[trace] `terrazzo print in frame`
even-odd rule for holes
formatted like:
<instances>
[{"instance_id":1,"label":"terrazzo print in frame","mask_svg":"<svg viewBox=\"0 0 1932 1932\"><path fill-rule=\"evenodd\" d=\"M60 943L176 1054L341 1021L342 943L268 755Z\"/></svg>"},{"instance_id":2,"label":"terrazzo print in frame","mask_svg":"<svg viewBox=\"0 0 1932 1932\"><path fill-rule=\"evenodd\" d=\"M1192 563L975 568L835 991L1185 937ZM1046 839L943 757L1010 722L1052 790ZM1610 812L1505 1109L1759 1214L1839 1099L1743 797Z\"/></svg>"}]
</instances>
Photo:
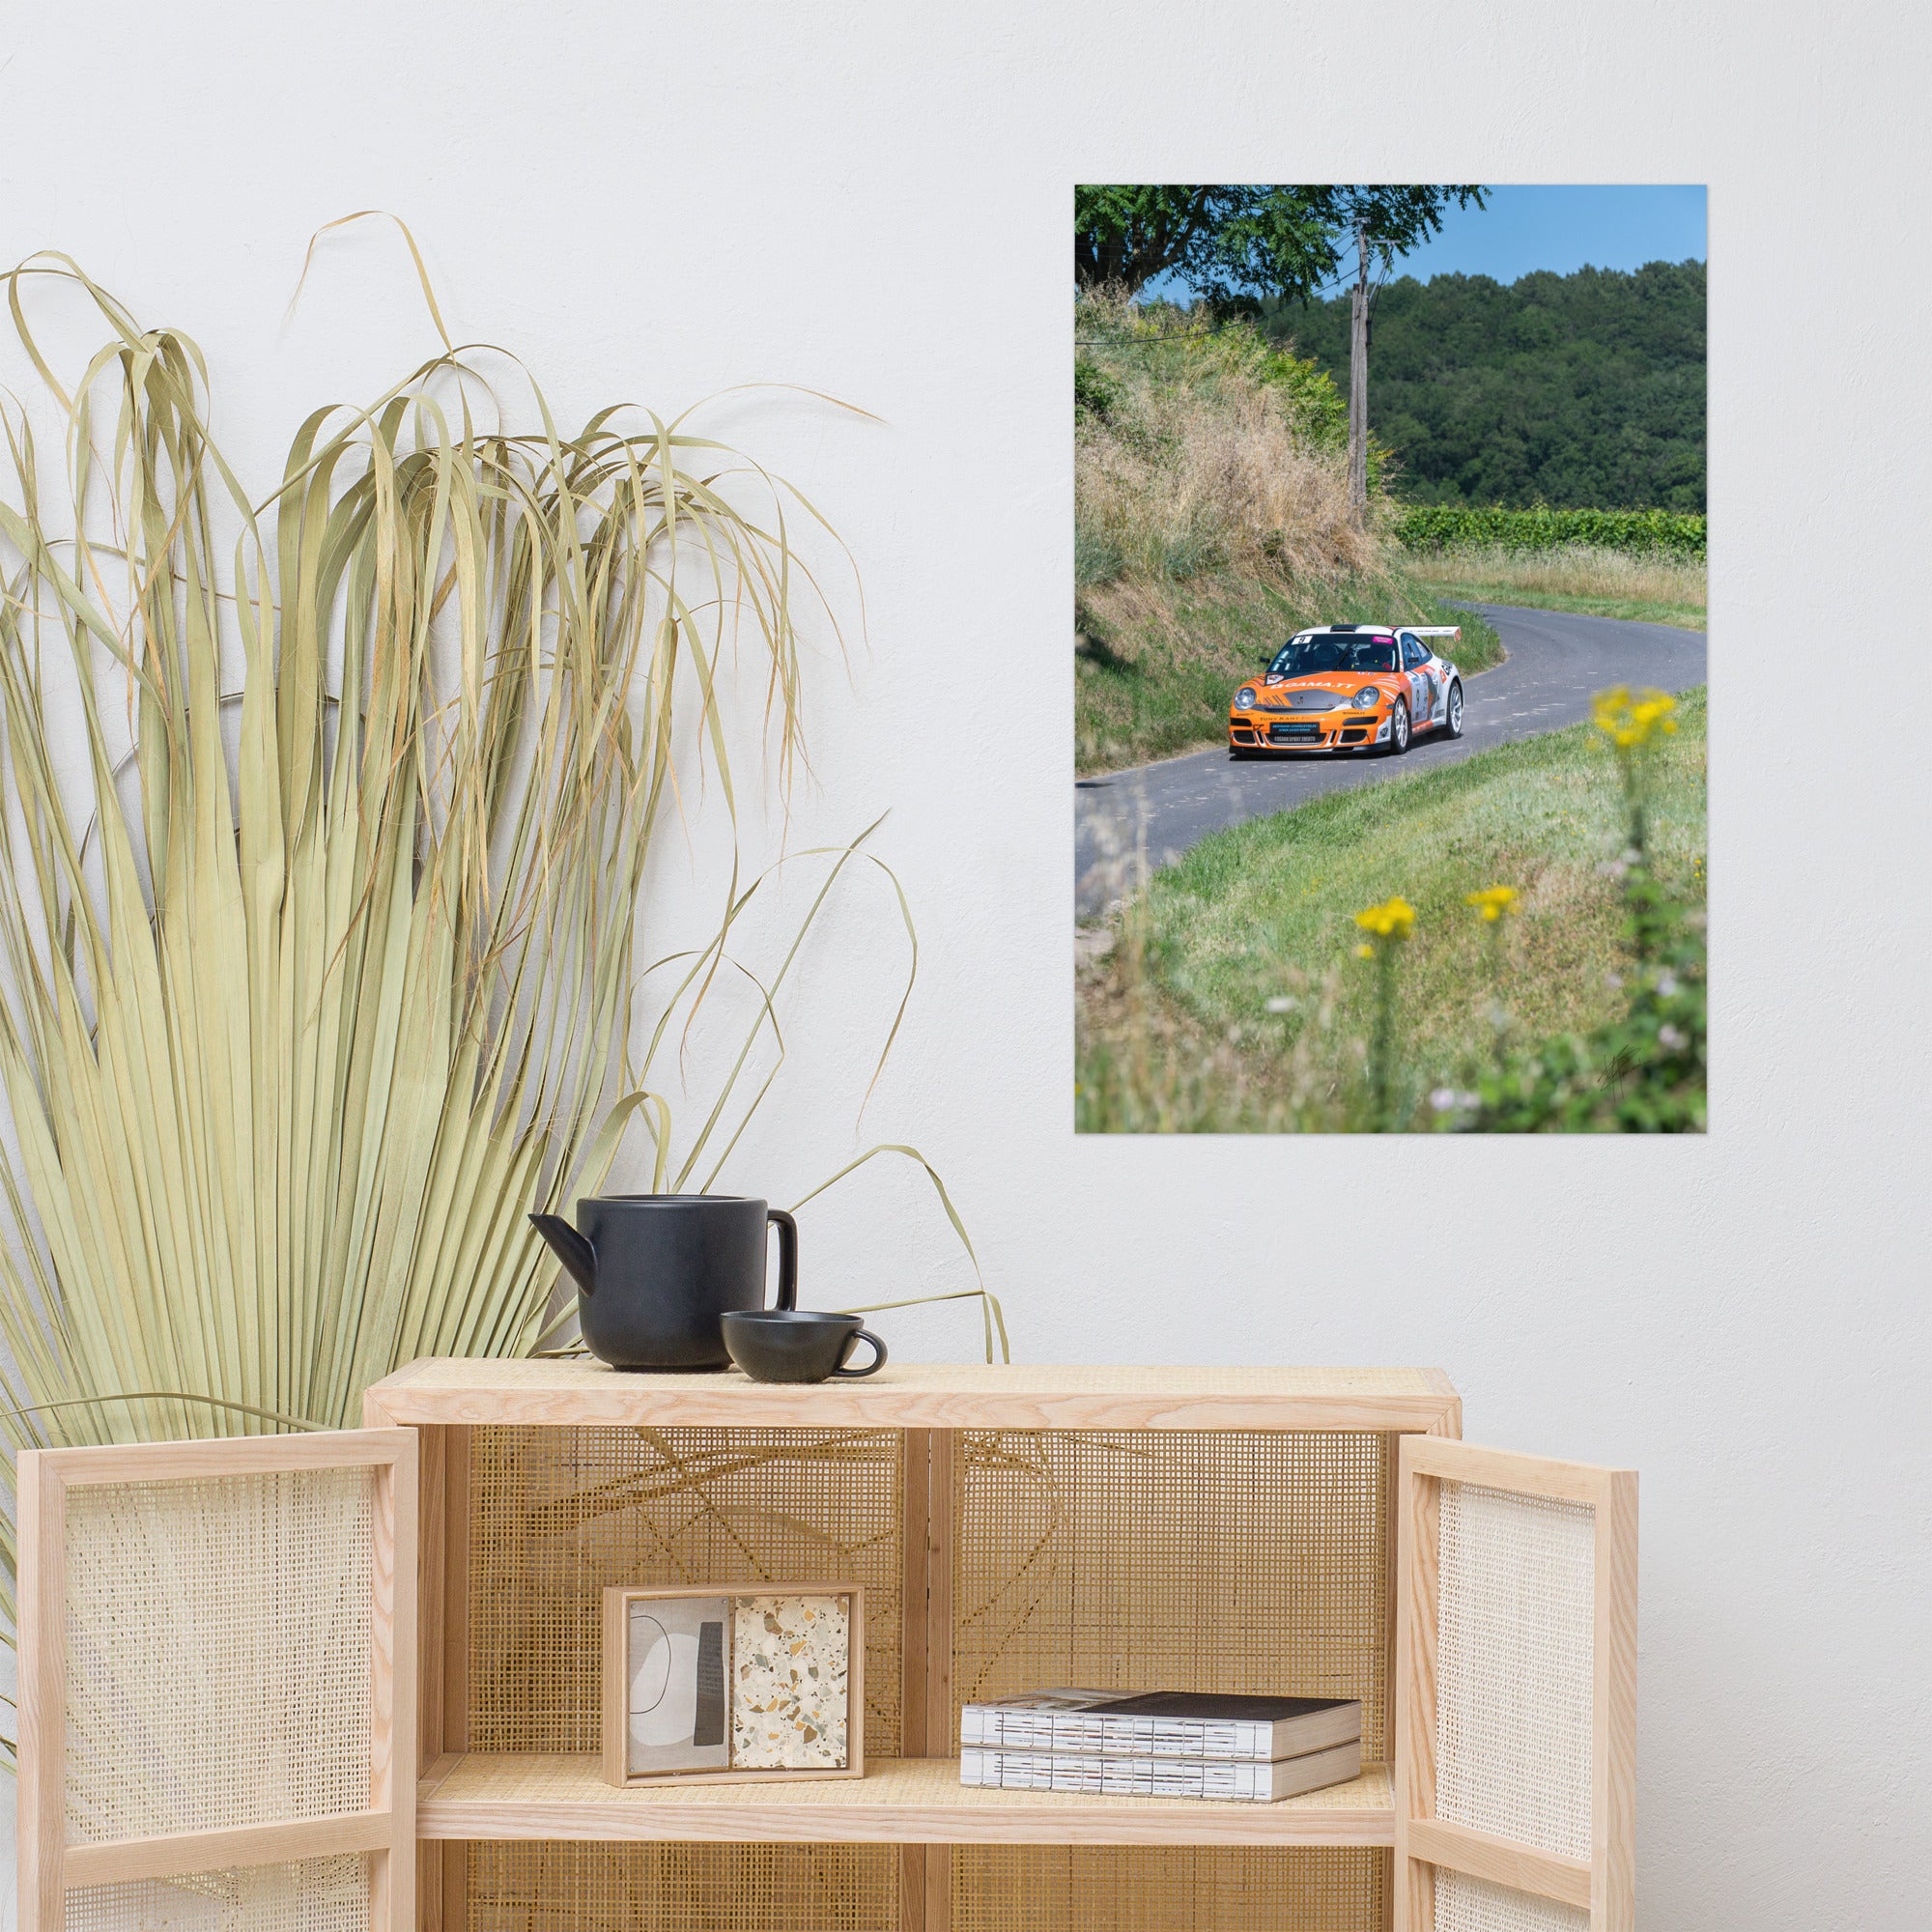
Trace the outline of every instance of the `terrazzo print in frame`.
<instances>
[{"instance_id":1,"label":"terrazzo print in frame","mask_svg":"<svg viewBox=\"0 0 1932 1932\"><path fill-rule=\"evenodd\" d=\"M851 1634L848 1600L841 1596L773 1596L740 1598L734 1605L731 1687L731 1750L733 1767L840 1770L847 1764Z\"/></svg>"}]
</instances>

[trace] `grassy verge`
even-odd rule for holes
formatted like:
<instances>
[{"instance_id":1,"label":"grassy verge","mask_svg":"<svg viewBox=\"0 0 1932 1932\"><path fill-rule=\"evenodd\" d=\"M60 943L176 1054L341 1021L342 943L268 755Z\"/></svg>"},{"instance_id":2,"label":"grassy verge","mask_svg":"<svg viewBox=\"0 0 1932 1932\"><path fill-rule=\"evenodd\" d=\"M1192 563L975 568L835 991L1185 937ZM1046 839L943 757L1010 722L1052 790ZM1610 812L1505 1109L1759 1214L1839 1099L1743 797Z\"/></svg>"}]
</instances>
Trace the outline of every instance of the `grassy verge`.
<instances>
[{"instance_id":1,"label":"grassy verge","mask_svg":"<svg viewBox=\"0 0 1932 1932\"><path fill-rule=\"evenodd\" d=\"M1402 576L1360 576L1307 589L1276 586L1232 572L1201 575L1178 581L1124 578L1082 588L1076 601L1076 769L1081 773L1121 769L1225 740L1227 706L1234 690L1296 630L1313 623L1373 621L1461 624L1464 635L1453 654L1470 675L1500 662L1503 652L1493 630L1476 615L1449 606Z\"/></svg>"},{"instance_id":2,"label":"grassy verge","mask_svg":"<svg viewBox=\"0 0 1932 1932\"><path fill-rule=\"evenodd\" d=\"M1613 551L1578 545L1539 553L1515 553L1491 547L1450 550L1412 556L1408 567L1418 583L1433 595L1666 624L1695 630L1707 628L1706 572L1703 563L1630 555Z\"/></svg>"},{"instance_id":3,"label":"grassy verge","mask_svg":"<svg viewBox=\"0 0 1932 1932\"><path fill-rule=\"evenodd\" d=\"M1501 926L1503 996L1512 1039L1596 1027L1620 1011L1625 959L1622 893L1613 870L1625 824L1616 764L1588 725L1483 752L1457 765L1329 796L1209 838L1158 875L1122 917L1111 951L1079 969L1076 1122L1083 1131L1331 1131L1354 1128L1364 1120L1365 1042L1373 1024L1374 968L1355 957L1355 911L1398 894L1416 909L1415 936L1402 949L1397 1033L1401 1110L1413 1125L1430 1125L1429 1093L1466 1085L1495 1046L1491 1009L1498 992L1495 936L1463 903L1465 894L1505 883L1520 893L1519 911ZM1701 689L1680 699L1680 733L1658 747L1649 811L1657 880L1676 896L1702 903L1705 855L1705 698Z\"/></svg>"}]
</instances>

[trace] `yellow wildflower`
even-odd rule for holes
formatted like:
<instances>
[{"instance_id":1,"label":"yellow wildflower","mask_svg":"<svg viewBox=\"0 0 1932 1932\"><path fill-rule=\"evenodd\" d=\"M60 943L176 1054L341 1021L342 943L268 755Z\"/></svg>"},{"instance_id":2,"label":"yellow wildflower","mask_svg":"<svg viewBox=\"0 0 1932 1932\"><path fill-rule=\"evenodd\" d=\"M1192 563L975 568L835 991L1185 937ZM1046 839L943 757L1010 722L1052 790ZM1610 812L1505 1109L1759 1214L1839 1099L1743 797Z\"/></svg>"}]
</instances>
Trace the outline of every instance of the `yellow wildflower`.
<instances>
[{"instance_id":1,"label":"yellow wildflower","mask_svg":"<svg viewBox=\"0 0 1932 1932\"><path fill-rule=\"evenodd\" d=\"M1365 959L1373 958L1375 950L1372 944L1365 943L1358 946L1355 950L1356 956Z\"/></svg>"},{"instance_id":2,"label":"yellow wildflower","mask_svg":"<svg viewBox=\"0 0 1932 1932\"><path fill-rule=\"evenodd\" d=\"M1486 922L1495 922L1511 909L1519 895L1515 888L1499 885L1464 895L1466 904L1478 909Z\"/></svg>"},{"instance_id":3,"label":"yellow wildflower","mask_svg":"<svg viewBox=\"0 0 1932 1932\"><path fill-rule=\"evenodd\" d=\"M1355 915L1355 923L1366 931L1381 939L1405 940L1409 936L1415 918L1414 909L1399 896L1393 896L1385 903L1363 910Z\"/></svg>"},{"instance_id":4,"label":"yellow wildflower","mask_svg":"<svg viewBox=\"0 0 1932 1932\"><path fill-rule=\"evenodd\" d=\"M1652 688L1634 694L1626 686L1618 686L1598 694L1594 700L1594 724L1620 750L1632 750L1646 744L1654 733L1672 736L1677 730L1675 699L1668 694Z\"/></svg>"}]
</instances>

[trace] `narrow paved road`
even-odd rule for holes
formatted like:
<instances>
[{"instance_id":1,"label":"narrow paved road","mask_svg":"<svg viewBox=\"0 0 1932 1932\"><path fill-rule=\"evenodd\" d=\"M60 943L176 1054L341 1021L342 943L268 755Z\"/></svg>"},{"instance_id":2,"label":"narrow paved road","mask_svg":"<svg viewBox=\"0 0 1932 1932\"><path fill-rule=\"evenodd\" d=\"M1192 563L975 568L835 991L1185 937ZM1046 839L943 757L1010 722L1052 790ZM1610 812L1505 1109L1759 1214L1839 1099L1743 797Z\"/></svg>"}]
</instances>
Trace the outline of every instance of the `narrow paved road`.
<instances>
[{"instance_id":1,"label":"narrow paved road","mask_svg":"<svg viewBox=\"0 0 1932 1932\"><path fill-rule=\"evenodd\" d=\"M1465 730L1459 742L1421 737L1404 757L1285 754L1236 763L1219 748L1123 772L1076 781L1076 918L1094 918L1136 882L1143 862L1151 869L1169 864L1208 833L1294 806L1334 789L1371 783L1462 758L1474 751L1581 722L1590 716L1592 695L1612 685L1652 686L1675 692L1705 680L1706 634L1661 625L1483 604L1474 605L1502 637L1507 662L1466 681Z\"/></svg>"}]
</instances>

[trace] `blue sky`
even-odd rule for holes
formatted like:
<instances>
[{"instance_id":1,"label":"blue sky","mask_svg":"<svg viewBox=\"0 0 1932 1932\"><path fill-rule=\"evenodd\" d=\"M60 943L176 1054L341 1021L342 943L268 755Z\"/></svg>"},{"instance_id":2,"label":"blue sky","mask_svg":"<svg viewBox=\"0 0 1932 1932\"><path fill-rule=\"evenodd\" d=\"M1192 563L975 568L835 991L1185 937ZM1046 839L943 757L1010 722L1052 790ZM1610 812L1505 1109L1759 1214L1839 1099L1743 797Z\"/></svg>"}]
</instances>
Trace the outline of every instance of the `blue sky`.
<instances>
[{"instance_id":1,"label":"blue sky","mask_svg":"<svg viewBox=\"0 0 1932 1932\"><path fill-rule=\"evenodd\" d=\"M1504 185L1492 188L1485 210L1452 210L1445 217L1442 234L1403 258L1395 271L1426 280L1438 273L1485 274L1506 284L1537 269L1566 273L1584 266L1632 270L1649 262L1706 258L1706 189L1701 185Z\"/></svg>"},{"instance_id":2,"label":"blue sky","mask_svg":"<svg viewBox=\"0 0 1932 1932\"><path fill-rule=\"evenodd\" d=\"M1484 274L1506 284L1539 269L1565 274L1584 266L1629 270L1650 262L1706 258L1706 188L1701 185L1549 185L1491 186L1484 210L1452 208L1445 215L1442 234L1403 257L1393 271L1426 280L1437 273ZM1169 276L1150 284L1144 294L1186 300L1186 292Z\"/></svg>"}]
</instances>

